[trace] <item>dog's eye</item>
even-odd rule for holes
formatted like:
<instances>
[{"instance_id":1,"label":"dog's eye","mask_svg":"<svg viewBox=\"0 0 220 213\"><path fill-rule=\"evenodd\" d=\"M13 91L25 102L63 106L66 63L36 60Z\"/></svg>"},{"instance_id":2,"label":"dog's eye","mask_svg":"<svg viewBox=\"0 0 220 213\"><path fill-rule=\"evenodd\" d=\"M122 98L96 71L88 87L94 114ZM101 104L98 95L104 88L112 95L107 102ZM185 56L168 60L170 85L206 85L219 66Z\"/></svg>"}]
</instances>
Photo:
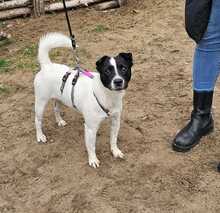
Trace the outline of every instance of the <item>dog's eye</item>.
<instances>
[{"instance_id":1,"label":"dog's eye","mask_svg":"<svg viewBox=\"0 0 220 213\"><path fill-rule=\"evenodd\" d=\"M123 66L121 68L121 72L124 73L126 73L127 72L127 68Z\"/></svg>"},{"instance_id":2,"label":"dog's eye","mask_svg":"<svg viewBox=\"0 0 220 213\"><path fill-rule=\"evenodd\" d=\"M110 70L109 68L105 70L105 74L108 75L110 75L112 71L111 72L111 68Z\"/></svg>"}]
</instances>

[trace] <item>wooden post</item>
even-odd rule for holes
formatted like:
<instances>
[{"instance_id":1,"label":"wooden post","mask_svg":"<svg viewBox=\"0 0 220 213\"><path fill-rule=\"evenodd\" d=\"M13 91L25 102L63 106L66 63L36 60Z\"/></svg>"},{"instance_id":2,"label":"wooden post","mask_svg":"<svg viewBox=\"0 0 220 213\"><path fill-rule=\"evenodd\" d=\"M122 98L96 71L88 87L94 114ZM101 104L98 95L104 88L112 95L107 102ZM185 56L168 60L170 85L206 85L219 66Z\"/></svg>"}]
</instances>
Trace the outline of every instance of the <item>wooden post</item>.
<instances>
[{"instance_id":1,"label":"wooden post","mask_svg":"<svg viewBox=\"0 0 220 213\"><path fill-rule=\"evenodd\" d=\"M39 17L40 15L45 13L44 6L44 0L33 0L33 9L34 17Z\"/></svg>"},{"instance_id":2,"label":"wooden post","mask_svg":"<svg viewBox=\"0 0 220 213\"><path fill-rule=\"evenodd\" d=\"M39 6L40 13L44 15L45 13L45 9L44 0L39 0L40 3Z\"/></svg>"}]
</instances>

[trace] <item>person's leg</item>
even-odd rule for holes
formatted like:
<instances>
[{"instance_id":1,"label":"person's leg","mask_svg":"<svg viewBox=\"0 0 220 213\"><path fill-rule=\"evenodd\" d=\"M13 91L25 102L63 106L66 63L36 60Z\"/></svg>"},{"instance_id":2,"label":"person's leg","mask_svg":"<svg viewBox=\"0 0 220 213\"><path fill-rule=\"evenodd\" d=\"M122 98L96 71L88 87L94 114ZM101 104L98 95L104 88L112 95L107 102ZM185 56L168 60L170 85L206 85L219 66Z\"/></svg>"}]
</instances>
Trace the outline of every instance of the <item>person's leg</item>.
<instances>
[{"instance_id":1,"label":"person's leg","mask_svg":"<svg viewBox=\"0 0 220 213\"><path fill-rule=\"evenodd\" d=\"M218 76L220 68L220 51L203 51L196 49L194 58L193 73L193 109L190 122L177 134L173 142L173 149L176 151L184 152L189 150L199 143L200 139L212 131L214 127L211 111L212 104L213 92L215 85L216 80Z\"/></svg>"},{"instance_id":2,"label":"person's leg","mask_svg":"<svg viewBox=\"0 0 220 213\"><path fill-rule=\"evenodd\" d=\"M220 70L220 27L219 23L220 17L220 0L212 0L212 8L208 26L206 32L201 40L197 46L195 53L194 59L193 70L193 96L193 109L190 122L178 133L173 142L173 146L174 150L179 151L187 151L199 143L201 137L207 134L213 130L213 121L212 117L211 112L212 101L215 84L217 78Z\"/></svg>"},{"instance_id":3,"label":"person's leg","mask_svg":"<svg viewBox=\"0 0 220 213\"><path fill-rule=\"evenodd\" d=\"M216 81L218 77L220 69L220 50L218 51L205 51L197 49L195 51L193 65L193 89L198 92L209 91L213 91L215 86Z\"/></svg>"}]
</instances>

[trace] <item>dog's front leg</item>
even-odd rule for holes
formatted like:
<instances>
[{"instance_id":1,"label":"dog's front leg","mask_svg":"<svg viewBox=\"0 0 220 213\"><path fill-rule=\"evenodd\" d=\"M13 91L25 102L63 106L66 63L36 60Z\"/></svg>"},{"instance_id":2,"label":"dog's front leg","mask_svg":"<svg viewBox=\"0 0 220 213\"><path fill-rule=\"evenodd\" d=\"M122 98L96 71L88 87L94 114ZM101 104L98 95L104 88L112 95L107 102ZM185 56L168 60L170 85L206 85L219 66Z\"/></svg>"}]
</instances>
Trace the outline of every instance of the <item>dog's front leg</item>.
<instances>
[{"instance_id":1,"label":"dog's front leg","mask_svg":"<svg viewBox=\"0 0 220 213\"><path fill-rule=\"evenodd\" d=\"M115 158L124 158L124 155L118 147L117 144L117 140L120 127L120 119L121 115L122 114L118 113L114 115L113 115L111 120L112 124L111 122L111 127L110 144L112 153Z\"/></svg>"},{"instance_id":2,"label":"dog's front leg","mask_svg":"<svg viewBox=\"0 0 220 213\"><path fill-rule=\"evenodd\" d=\"M96 156L96 146L95 148L96 142L96 135L99 125L87 125L85 122L85 141L88 154L89 165L95 168L99 167L100 162Z\"/></svg>"}]
</instances>

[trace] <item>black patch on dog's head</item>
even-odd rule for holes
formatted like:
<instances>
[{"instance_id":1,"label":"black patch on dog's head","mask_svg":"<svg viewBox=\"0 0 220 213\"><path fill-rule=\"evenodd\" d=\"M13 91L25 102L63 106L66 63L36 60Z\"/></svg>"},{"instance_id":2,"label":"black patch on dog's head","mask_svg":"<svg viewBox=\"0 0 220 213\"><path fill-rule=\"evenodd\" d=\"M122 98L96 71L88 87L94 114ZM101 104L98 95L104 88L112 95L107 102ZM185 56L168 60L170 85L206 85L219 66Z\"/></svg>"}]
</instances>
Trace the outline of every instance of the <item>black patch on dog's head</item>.
<instances>
[{"instance_id":1,"label":"black patch on dog's head","mask_svg":"<svg viewBox=\"0 0 220 213\"><path fill-rule=\"evenodd\" d=\"M133 65L133 58L131 53L120 53L119 55L115 57L118 73L123 79L124 81L124 89L126 89L131 78L131 68Z\"/></svg>"},{"instance_id":2,"label":"black patch on dog's head","mask_svg":"<svg viewBox=\"0 0 220 213\"><path fill-rule=\"evenodd\" d=\"M133 66L133 58L132 53L119 53L118 57L120 58L120 57L124 59L127 64L130 68Z\"/></svg>"},{"instance_id":3,"label":"black patch on dog's head","mask_svg":"<svg viewBox=\"0 0 220 213\"><path fill-rule=\"evenodd\" d=\"M100 74L100 78L102 82L105 87L111 90L121 90L126 89L131 78L131 68L133 64L132 55L131 53L121 53L115 57L114 58L116 64L117 70L115 70L115 68L111 62L111 57L107 56L104 56L96 62L96 68L97 70ZM116 87L114 84L114 80L115 82L116 78L122 79L123 83L121 87Z\"/></svg>"},{"instance_id":4,"label":"black patch on dog's head","mask_svg":"<svg viewBox=\"0 0 220 213\"><path fill-rule=\"evenodd\" d=\"M111 90L112 89L111 87L111 83L116 73L115 74L115 70L114 68L110 63L110 59L112 59L108 56L104 56L96 62L96 68L97 70L100 74L100 78L102 82L105 87Z\"/></svg>"}]
</instances>

